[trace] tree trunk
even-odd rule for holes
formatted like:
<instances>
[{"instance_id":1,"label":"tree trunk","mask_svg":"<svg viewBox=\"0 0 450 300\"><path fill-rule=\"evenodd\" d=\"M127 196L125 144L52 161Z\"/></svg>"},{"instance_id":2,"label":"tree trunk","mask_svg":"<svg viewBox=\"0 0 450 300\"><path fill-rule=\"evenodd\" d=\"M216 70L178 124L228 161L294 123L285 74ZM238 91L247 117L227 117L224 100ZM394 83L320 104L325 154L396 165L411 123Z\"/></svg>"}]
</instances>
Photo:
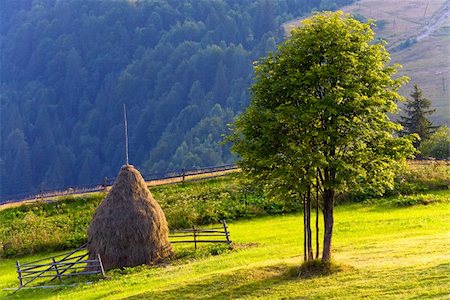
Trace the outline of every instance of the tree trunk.
<instances>
[{"instance_id":1,"label":"tree trunk","mask_svg":"<svg viewBox=\"0 0 450 300\"><path fill-rule=\"evenodd\" d=\"M331 257L331 249L332 235L334 220L333 214L334 200L334 190L330 189L325 189L324 194L324 207L323 211L324 219L324 236L323 247L322 262L330 261Z\"/></svg>"},{"instance_id":2,"label":"tree trunk","mask_svg":"<svg viewBox=\"0 0 450 300\"><path fill-rule=\"evenodd\" d=\"M314 258L318 259L319 255L319 193L318 178L316 178L316 218L315 222L316 234L316 257Z\"/></svg>"},{"instance_id":3,"label":"tree trunk","mask_svg":"<svg viewBox=\"0 0 450 300\"><path fill-rule=\"evenodd\" d=\"M303 226L304 232L304 241L303 245L304 251L304 261L307 261L307 232L306 211L306 197L303 197L303 210L304 222Z\"/></svg>"},{"instance_id":4,"label":"tree trunk","mask_svg":"<svg viewBox=\"0 0 450 300\"><path fill-rule=\"evenodd\" d=\"M312 260L314 259L312 245L312 240L311 221L311 190L312 189L308 188L306 200L306 209L307 213L306 222L307 228L306 226L307 232L307 240L308 260Z\"/></svg>"}]
</instances>

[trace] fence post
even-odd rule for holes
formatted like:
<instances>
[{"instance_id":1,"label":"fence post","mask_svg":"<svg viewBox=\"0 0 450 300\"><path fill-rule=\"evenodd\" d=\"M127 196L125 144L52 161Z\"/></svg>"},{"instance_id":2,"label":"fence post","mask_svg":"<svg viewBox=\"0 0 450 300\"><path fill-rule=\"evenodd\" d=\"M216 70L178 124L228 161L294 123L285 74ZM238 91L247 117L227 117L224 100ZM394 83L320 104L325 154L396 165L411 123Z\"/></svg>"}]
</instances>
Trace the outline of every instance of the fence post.
<instances>
[{"instance_id":1,"label":"fence post","mask_svg":"<svg viewBox=\"0 0 450 300\"><path fill-rule=\"evenodd\" d=\"M231 244L230 237L229 239L229 234L226 222L223 218L223 220L221 220L221 222L223 226L225 234L226 240L227 240L227 244Z\"/></svg>"},{"instance_id":2,"label":"fence post","mask_svg":"<svg viewBox=\"0 0 450 300\"><path fill-rule=\"evenodd\" d=\"M97 254L97 256L99 263L100 268L103 279L104 278L106 277L103 265L101 259L100 254Z\"/></svg>"},{"instance_id":3,"label":"fence post","mask_svg":"<svg viewBox=\"0 0 450 300\"><path fill-rule=\"evenodd\" d=\"M182 182L186 181L185 180L186 171L183 167L182 172Z\"/></svg>"},{"instance_id":4,"label":"fence post","mask_svg":"<svg viewBox=\"0 0 450 300\"><path fill-rule=\"evenodd\" d=\"M196 251L197 248L197 238L195 226L193 226L194 240L194 245Z\"/></svg>"},{"instance_id":5,"label":"fence post","mask_svg":"<svg viewBox=\"0 0 450 300\"><path fill-rule=\"evenodd\" d=\"M40 198L43 199L44 197L44 183L42 182L40 186Z\"/></svg>"},{"instance_id":6,"label":"fence post","mask_svg":"<svg viewBox=\"0 0 450 300\"><path fill-rule=\"evenodd\" d=\"M61 278L61 274L60 276L59 270L57 266L57 264L54 257L52 257L53 265L54 265L57 276L57 277L60 283L62 281Z\"/></svg>"},{"instance_id":7,"label":"fence post","mask_svg":"<svg viewBox=\"0 0 450 300\"><path fill-rule=\"evenodd\" d=\"M108 177L105 177L103 183L102 187L104 188L102 189L106 189L108 181Z\"/></svg>"},{"instance_id":8,"label":"fence post","mask_svg":"<svg viewBox=\"0 0 450 300\"><path fill-rule=\"evenodd\" d=\"M19 281L20 285L19 287L20 289L23 285L22 274L20 267L20 265L19 261L16 261L16 265L18 276Z\"/></svg>"}]
</instances>

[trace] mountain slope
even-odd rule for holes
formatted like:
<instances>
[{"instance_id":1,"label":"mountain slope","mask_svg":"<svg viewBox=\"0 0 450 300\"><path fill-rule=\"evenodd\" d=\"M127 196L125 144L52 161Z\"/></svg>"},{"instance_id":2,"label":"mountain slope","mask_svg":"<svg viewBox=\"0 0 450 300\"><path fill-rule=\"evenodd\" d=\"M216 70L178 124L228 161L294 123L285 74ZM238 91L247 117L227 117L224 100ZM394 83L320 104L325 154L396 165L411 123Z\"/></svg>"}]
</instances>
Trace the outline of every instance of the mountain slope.
<instances>
[{"instance_id":1,"label":"mountain slope","mask_svg":"<svg viewBox=\"0 0 450 300\"><path fill-rule=\"evenodd\" d=\"M377 24L376 37L388 41L387 47L391 54L392 62L401 64L403 66L398 75L406 75L411 78L410 82L401 89L400 93L408 98L414 84L418 84L423 90L425 96L431 100L436 111L430 118L436 125L446 124L450 126L450 0L430 0L426 1L404 0L399 1L377 0L359 0L355 4L341 8L342 10L352 14L360 20L375 19ZM288 21L283 26L287 32L294 26L298 25L298 20Z\"/></svg>"}]
</instances>

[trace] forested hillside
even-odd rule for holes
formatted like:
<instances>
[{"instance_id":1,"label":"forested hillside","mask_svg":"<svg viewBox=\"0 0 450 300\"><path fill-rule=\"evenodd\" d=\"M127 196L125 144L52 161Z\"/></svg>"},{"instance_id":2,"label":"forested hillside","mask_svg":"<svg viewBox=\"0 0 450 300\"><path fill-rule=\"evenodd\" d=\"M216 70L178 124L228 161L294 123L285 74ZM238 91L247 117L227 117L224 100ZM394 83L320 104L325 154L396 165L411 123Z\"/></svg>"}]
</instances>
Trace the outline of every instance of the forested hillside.
<instances>
[{"instance_id":1,"label":"forested hillside","mask_svg":"<svg viewBox=\"0 0 450 300\"><path fill-rule=\"evenodd\" d=\"M122 107L125 102L128 110L130 141L130 161L145 173L162 172L172 169L188 168L228 163L234 160L227 147L220 144L227 125L249 102L248 88L253 78L252 62L275 48L284 35L279 25L287 20L305 15L316 9L335 9L353 0L266 0L252 1L230 0L179 0L119 1L102 0L90 1L68 0L2 0L0 4L1 80L0 84L1 144L0 172L2 197L37 192L42 184L48 189L97 184L106 176L113 177L124 162Z\"/></svg>"}]
</instances>

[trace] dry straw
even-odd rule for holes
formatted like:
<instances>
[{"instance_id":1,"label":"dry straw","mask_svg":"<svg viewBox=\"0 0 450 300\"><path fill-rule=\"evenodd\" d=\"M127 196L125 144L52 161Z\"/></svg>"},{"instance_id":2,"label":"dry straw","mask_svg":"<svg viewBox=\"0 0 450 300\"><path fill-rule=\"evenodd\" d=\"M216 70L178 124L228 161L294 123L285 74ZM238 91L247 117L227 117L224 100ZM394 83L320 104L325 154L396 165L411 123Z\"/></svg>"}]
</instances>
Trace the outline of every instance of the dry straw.
<instances>
[{"instance_id":1,"label":"dry straw","mask_svg":"<svg viewBox=\"0 0 450 300\"><path fill-rule=\"evenodd\" d=\"M173 251L168 238L168 225L163 211L148 189L141 174L132 165L124 165L121 170L112 188L109 193L96 210L88 230L88 242L87 247L90 254L90 259L100 254L105 269L129 267L145 264L155 264L172 255Z\"/></svg>"}]
</instances>

